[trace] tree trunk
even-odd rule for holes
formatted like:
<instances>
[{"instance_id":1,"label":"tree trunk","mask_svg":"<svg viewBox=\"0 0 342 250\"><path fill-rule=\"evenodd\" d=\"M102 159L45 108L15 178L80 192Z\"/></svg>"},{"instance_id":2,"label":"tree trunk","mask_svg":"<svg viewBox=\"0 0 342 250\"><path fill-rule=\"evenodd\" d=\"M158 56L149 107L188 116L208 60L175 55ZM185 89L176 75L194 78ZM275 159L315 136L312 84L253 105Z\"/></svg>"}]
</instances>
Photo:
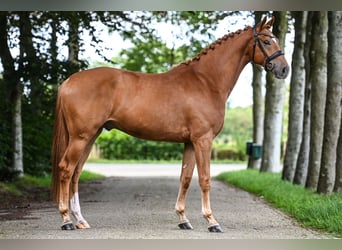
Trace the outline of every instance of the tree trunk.
<instances>
[{"instance_id":1,"label":"tree trunk","mask_svg":"<svg viewBox=\"0 0 342 250\"><path fill-rule=\"evenodd\" d=\"M81 67L79 59L80 44L79 43L80 40L79 35L79 19L77 15L77 13L71 13L69 17L68 16L69 33L69 37L67 42L68 46L68 59L67 59L69 67L71 72L74 73L79 71Z\"/></svg>"},{"instance_id":2,"label":"tree trunk","mask_svg":"<svg viewBox=\"0 0 342 250\"><path fill-rule=\"evenodd\" d=\"M310 143L310 128L311 106L311 76L310 72L311 66L310 68L311 60L311 50L312 20L313 12L309 12L307 17L306 30L306 39L304 49L305 71L306 72L305 77L305 89L304 110L302 138L300 149L296 165L296 169L294 178L293 182L294 184L303 185L305 184L307 177L309 157Z\"/></svg>"},{"instance_id":3,"label":"tree trunk","mask_svg":"<svg viewBox=\"0 0 342 250\"><path fill-rule=\"evenodd\" d=\"M342 115L341 113L341 118L339 134L339 138L337 148L336 167L336 176L334 190L336 192L341 192L342 190Z\"/></svg>"},{"instance_id":4,"label":"tree trunk","mask_svg":"<svg viewBox=\"0 0 342 250\"><path fill-rule=\"evenodd\" d=\"M280 168L281 146L282 127L283 109L285 89L285 84L283 79L276 79L269 71L266 76L266 86L265 109L264 129L263 152L263 156L260 171L263 172L272 172ZM274 12L275 19L275 23L273 27L273 34L279 38L280 47L284 49L285 38L287 31L287 20L285 11L278 12Z\"/></svg>"},{"instance_id":5,"label":"tree trunk","mask_svg":"<svg viewBox=\"0 0 342 250\"><path fill-rule=\"evenodd\" d=\"M18 73L15 68L15 61L12 57L8 43L7 21L7 17L8 13L0 13L0 27L2 27L0 30L0 57L3 67L3 79L5 83L6 87L7 97L9 98L9 102L13 105L13 107L10 112L11 116L12 128L11 134L13 134L13 139L11 145L13 152L11 165L11 169L8 169L8 172L18 175L19 177L23 176L24 172L23 165L23 151L22 134L21 111L21 86Z\"/></svg>"},{"instance_id":6,"label":"tree trunk","mask_svg":"<svg viewBox=\"0 0 342 250\"><path fill-rule=\"evenodd\" d=\"M262 93L262 75L263 69L258 65L253 65L253 83L252 81L253 87L253 143L260 145L262 145L263 139L263 122L264 117L263 112L263 105L264 103ZM260 169L261 163L261 158L256 160L253 156L249 156L248 165L248 169Z\"/></svg>"},{"instance_id":7,"label":"tree trunk","mask_svg":"<svg viewBox=\"0 0 342 250\"><path fill-rule=\"evenodd\" d=\"M58 48L57 44L58 40L57 36L58 30L57 31L59 23L58 22L58 18L54 16L53 15L51 19L50 26L52 31L51 34L50 45L50 49L48 50L51 56L52 65L58 65L58 58L57 60L58 52ZM50 72L51 70L51 82L57 86L60 80L59 81L58 74L58 69L51 67Z\"/></svg>"},{"instance_id":8,"label":"tree trunk","mask_svg":"<svg viewBox=\"0 0 342 250\"><path fill-rule=\"evenodd\" d=\"M327 71L327 90L324 125L324 132L322 154L320 173L317 191L320 193L329 193L333 192L335 182L336 170L336 153L339 134L341 110L341 96L342 80L342 57L341 59L342 51L341 45L342 39L342 11L329 11L328 14L329 23L328 38Z\"/></svg>"},{"instance_id":9,"label":"tree trunk","mask_svg":"<svg viewBox=\"0 0 342 250\"><path fill-rule=\"evenodd\" d=\"M305 88L305 64L304 55L305 35L307 15L307 11L292 12L295 19L295 32L294 49L292 59L292 70L290 88L289 120L288 133L288 138L284 160L284 166L282 175L282 179L288 181L292 182L295 174L297 160L302 139L303 123L304 102Z\"/></svg>"},{"instance_id":10,"label":"tree trunk","mask_svg":"<svg viewBox=\"0 0 342 250\"><path fill-rule=\"evenodd\" d=\"M314 59L311 63L312 85L311 113L310 144L309 162L308 175L306 185L307 188L317 189L320 169L323 142L324 122L325 105L326 99L327 77L327 32L328 30L327 11L321 11L319 12L314 12L312 21L313 25L312 42L312 51Z\"/></svg>"},{"instance_id":11,"label":"tree trunk","mask_svg":"<svg viewBox=\"0 0 342 250\"><path fill-rule=\"evenodd\" d=\"M31 109L33 114L40 116L42 108L42 102L41 98L44 90L40 81L41 64L41 60L38 59L33 43L32 27L31 20L30 12L24 11L19 13L20 23L19 27L20 31L20 59L21 61L19 71L22 76L24 82L30 82L30 90L29 94L30 102Z\"/></svg>"},{"instance_id":12,"label":"tree trunk","mask_svg":"<svg viewBox=\"0 0 342 250\"><path fill-rule=\"evenodd\" d=\"M262 93L262 75L263 69L259 65L253 64L253 78L252 82L253 90L253 142L261 145L263 140L263 105L264 105ZM249 155L248 165L248 169L260 169L261 159L255 159ZM255 23L258 23L261 19L263 12L257 11L255 13Z\"/></svg>"},{"instance_id":13,"label":"tree trunk","mask_svg":"<svg viewBox=\"0 0 342 250\"><path fill-rule=\"evenodd\" d=\"M24 176L23 155L23 144L22 127L21 106L22 105L21 100L21 96L22 96L20 91L19 90L16 97L15 97L13 122L14 130L14 151L13 168L18 177L22 177Z\"/></svg>"}]
</instances>

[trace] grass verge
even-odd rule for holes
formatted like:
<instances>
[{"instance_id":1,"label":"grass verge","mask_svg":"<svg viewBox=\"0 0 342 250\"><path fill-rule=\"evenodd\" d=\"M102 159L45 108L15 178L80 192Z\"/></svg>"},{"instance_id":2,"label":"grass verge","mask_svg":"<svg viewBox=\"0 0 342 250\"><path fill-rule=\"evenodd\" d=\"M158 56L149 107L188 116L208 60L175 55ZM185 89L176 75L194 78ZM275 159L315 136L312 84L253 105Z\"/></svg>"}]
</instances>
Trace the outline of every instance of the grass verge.
<instances>
[{"instance_id":1,"label":"grass verge","mask_svg":"<svg viewBox=\"0 0 342 250\"><path fill-rule=\"evenodd\" d=\"M22 191L23 189L32 188L50 188L51 184L51 175L49 175L42 177L36 177L28 175L25 175L24 177L16 180L10 183L8 183L0 182L0 193L8 193L14 195L18 195L16 196L22 195ZM103 178L105 177L101 175L87 171L83 171L80 177L80 182L90 181L91 180Z\"/></svg>"},{"instance_id":2,"label":"grass verge","mask_svg":"<svg viewBox=\"0 0 342 250\"><path fill-rule=\"evenodd\" d=\"M269 202L289 215L297 220L301 225L326 232L336 237L342 238L342 194L322 195L318 194L301 186L295 185L291 183L282 181L280 174L268 173L261 173L255 170L243 170L241 171L228 172L222 173L216 177L217 179L234 185L235 186L262 197Z\"/></svg>"}]
</instances>

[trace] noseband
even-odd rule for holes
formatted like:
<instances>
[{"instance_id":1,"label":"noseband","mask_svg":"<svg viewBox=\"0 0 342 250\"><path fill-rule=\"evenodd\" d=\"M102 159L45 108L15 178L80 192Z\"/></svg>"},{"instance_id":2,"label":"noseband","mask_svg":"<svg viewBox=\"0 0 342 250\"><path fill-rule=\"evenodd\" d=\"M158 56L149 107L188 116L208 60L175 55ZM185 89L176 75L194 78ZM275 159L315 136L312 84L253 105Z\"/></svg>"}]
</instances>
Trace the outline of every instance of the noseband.
<instances>
[{"instance_id":1,"label":"noseband","mask_svg":"<svg viewBox=\"0 0 342 250\"><path fill-rule=\"evenodd\" d=\"M269 34L263 33L258 33L256 32L256 28L254 25L253 31L254 39L253 52L253 56L252 58L254 63L254 58L255 54L256 44L258 44L259 49L260 49L264 56L266 60L265 67L264 67L266 71L269 71L273 69L273 65L270 63L271 61L279 56L284 55L284 52L281 50L279 50L274 53L270 56L268 56L265 50L260 41L258 36L262 35L263 36L267 36L273 39L275 36Z\"/></svg>"}]
</instances>

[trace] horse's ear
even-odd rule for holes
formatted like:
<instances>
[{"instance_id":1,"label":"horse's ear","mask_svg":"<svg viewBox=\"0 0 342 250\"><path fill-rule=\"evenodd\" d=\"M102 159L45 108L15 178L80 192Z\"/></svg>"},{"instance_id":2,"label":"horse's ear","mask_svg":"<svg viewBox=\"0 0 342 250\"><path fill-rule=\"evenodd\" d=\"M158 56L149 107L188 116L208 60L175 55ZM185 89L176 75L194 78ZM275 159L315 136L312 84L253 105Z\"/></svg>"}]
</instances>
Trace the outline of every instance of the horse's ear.
<instances>
[{"instance_id":1,"label":"horse's ear","mask_svg":"<svg viewBox=\"0 0 342 250\"><path fill-rule=\"evenodd\" d=\"M263 28L266 22L267 18L265 15L264 18L259 22L257 26L258 32L260 32Z\"/></svg>"},{"instance_id":2,"label":"horse's ear","mask_svg":"<svg viewBox=\"0 0 342 250\"><path fill-rule=\"evenodd\" d=\"M272 16L271 20L268 21L265 25L265 26L267 29L271 29L274 23L275 19L275 18L276 17Z\"/></svg>"}]
</instances>

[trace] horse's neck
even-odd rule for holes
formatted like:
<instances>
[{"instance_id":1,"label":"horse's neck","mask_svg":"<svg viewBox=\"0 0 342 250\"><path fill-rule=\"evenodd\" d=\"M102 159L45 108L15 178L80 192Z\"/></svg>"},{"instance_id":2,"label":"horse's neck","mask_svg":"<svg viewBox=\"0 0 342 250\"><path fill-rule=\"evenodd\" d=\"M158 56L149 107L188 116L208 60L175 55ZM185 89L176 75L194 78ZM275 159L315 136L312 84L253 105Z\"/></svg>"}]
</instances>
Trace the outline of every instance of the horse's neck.
<instances>
[{"instance_id":1,"label":"horse's neck","mask_svg":"<svg viewBox=\"0 0 342 250\"><path fill-rule=\"evenodd\" d=\"M211 87L221 94L224 101L226 101L238 78L243 69L250 60L248 53L248 45L252 38L252 31L249 29L239 34L235 34L233 38L229 38L221 44L216 46L205 55L201 55L200 59L195 66L197 73L203 76Z\"/></svg>"}]
</instances>

